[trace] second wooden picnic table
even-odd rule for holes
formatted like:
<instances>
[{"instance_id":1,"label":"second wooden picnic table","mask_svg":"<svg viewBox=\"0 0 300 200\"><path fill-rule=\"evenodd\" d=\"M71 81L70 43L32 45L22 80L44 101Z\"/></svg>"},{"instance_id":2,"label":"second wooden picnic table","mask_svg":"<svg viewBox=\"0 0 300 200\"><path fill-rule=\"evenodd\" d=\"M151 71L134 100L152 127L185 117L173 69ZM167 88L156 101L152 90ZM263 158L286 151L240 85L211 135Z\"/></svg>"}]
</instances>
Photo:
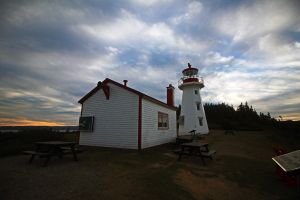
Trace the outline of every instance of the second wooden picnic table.
<instances>
[{"instance_id":1,"label":"second wooden picnic table","mask_svg":"<svg viewBox=\"0 0 300 200\"><path fill-rule=\"evenodd\" d=\"M35 156L45 157L46 158L44 164L44 166L46 166L51 158L53 156L57 156L61 158L62 158L65 153L65 149L66 150L73 154L73 157L76 162L78 160L77 155L75 149L76 142L55 141L54 141L48 141L44 142L37 142L35 143L36 147L36 151L29 151L26 153L31 154L30 163L34 160Z\"/></svg>"},{"instance_id":2,"label":"second wooden picnic table","mask_svg":"<svg viewBox=\"0 0 300 200\"><path fill-rule=\"evenodd\" d=\"M204 157L208 157L211 159L212 159L212 155L216 153L216 151L214 150L209 150L208 146L209 144L205 142L193 141L194 142L185 143L181 144L181 150L179 153L178 161L180 161L183 154L191 155L195 155L200 157L202 161L203 165L205 165L205 162Z\"/></svg>"}]
</instances>

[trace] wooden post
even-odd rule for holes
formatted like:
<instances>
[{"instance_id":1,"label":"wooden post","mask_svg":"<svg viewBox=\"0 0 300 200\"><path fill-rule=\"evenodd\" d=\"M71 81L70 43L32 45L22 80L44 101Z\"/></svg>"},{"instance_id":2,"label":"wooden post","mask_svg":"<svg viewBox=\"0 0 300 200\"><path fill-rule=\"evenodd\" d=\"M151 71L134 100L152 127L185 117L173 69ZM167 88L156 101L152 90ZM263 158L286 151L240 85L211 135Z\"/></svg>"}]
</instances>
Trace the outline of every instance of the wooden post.
<instances>
[{"instance_id":1,"label":"wooden post","mask_svg":"<svg viewBox=\"0 0 300 200\"><path fill-rule=\"evenodd\" d=\"M299 173L296 177L297 181L296 183L297 185L297 191L299 198L300 196L300 175Z\"/></svg>"}]
</instances>

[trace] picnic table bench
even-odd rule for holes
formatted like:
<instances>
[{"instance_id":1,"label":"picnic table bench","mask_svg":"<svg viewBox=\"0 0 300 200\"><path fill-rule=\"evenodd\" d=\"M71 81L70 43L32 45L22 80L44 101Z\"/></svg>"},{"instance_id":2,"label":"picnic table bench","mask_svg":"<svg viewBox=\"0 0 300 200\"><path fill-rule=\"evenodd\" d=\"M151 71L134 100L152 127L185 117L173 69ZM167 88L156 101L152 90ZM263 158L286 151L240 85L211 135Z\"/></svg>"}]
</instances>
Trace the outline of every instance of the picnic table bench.
<instances>
[{"instance_id":1,"label":"picnic table bench","mask_svg":"<svg viewBox=\"0 0 300 200\"><path fill-rule=\"evenodd\" d=\"M75 161L79 160L77 158L76 150L75 145L78 144L74 142L54 141L48 141L46 142L37 142L35 143L36 147L36 150L34 151L23 151L24 154L32 155L31 156L29 160L29 163L32 163L35 157L37 156L40 158L45 158L45 162L44 160L43 166L47 166L48 163L52 156L57 156L60 158L67 154L72 154Z\"/></svg>"},{"instance_id":2,"label":"picnic table bench","mask_svg":"<svg viewBox=\"0 0 300 200\"><path fill-rule=\"evenodd\" d=\"M44 152L30 151L23 151L24 154L31 155L29 162L30 163L32 163L33 159L34 161L35 156L39 156L40 158L44 157L49 156L49 153Z\"/></svg>"},{"instance_id":3,"label":"picnic table bench","mask_svg":"<svg viewBox=\"0 0 300 200\"><path fill-rule=\"evenodd\" d=\"M182 155L192 155L199 156L201 159L204 166L206 164L204 158L210 158L211 160L213 159L213 155L216 154L216 150L209 150L208 146L209 144L204 142L200 142L194 141L196 142L185 143L181 144L181 149L179 153L178 160L179 161L181 161Z\"/></svg>"}]
</instances>

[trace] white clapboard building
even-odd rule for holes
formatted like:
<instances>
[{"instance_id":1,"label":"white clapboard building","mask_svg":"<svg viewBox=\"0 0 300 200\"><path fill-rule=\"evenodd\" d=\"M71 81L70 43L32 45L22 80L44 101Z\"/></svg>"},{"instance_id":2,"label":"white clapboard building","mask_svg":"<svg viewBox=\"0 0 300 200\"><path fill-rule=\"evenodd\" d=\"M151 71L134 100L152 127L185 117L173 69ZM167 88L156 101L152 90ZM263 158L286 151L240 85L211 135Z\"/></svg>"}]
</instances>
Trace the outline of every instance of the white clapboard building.
<instances>
[{"instance_id":1,"label":"white clapboard building","mask_svg":"<svg viewBox=\"0 0 300 200\"><path fill-rule=\"evenodd\" d=\"M132 149L143 149L176 140L176 108L174 105L174 88L171 84L167 89L167 104L127 86L127 81L124 79L124 85L110 79L106 78L103 82L98 82L98 85L78 101L82 105L79 125L80 129L80 135L79 144L82 145L108 147Z\"/></svg>"}]
</instances>

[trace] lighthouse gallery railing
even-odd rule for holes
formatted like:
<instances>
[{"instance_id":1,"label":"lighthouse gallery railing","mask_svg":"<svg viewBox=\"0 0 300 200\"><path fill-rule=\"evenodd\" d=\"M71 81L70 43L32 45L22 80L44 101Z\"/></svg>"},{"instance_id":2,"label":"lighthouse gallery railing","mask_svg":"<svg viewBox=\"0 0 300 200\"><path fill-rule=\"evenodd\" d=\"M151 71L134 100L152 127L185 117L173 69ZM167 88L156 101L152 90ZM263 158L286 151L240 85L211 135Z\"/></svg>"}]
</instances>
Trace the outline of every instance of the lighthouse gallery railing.
<instances>
[{"instance_id":1,"label":"lighthouse gallery railing","mask_svg":"<svg viewBox=\"0 0 300 200\"><path fill-rule=\"evenodd\" d=\"M183 76L180 80L179 78L178 85L179 86L183 84L183 83L190 82L190 81L187 80L192 80L191 82L195 82L196 81L203 84L204 86L204 82L203 77L199 77L198 75L193 75L195 76Z\"/></svg>"}]
</instances>

